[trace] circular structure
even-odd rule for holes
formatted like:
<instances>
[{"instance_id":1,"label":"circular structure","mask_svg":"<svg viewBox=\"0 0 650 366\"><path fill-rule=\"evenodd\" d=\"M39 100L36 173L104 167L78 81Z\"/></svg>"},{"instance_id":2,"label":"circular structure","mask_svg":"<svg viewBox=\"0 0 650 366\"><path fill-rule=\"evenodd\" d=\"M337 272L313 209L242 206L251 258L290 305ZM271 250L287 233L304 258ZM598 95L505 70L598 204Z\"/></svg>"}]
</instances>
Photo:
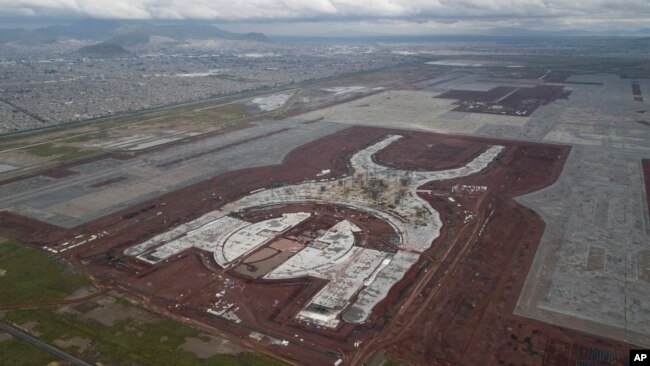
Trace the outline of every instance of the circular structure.
<instances>
[{"instance_id":1,"label":"circular structure","mask_svg":"<svg viewBox=\"0 0 650 366\"><path fill-rule=\"evenodd\" d=\"M215 254L215 260L221 265L225 267L239 258L259 248L275 238L282 233L298 224L311 216L310 213L301 212L285 214L278 218L269 219L261 222L245 224L239 227L235 227L232 231L221 237L218 242Z\"/></svg>"},{"instance_id":2,"label":"circular structure","mask_svg":"<svg viewBox=\"0 0 650 366\"><path fill-rule=\"evenodd\" d=\"M403 137L389 134L382 140L355 153L350 159L352 174L344 177L305 182L288 186L253 191L248 195L226 205L212 216L206 215L185 226L194 228L183 237L183 228L178 228L138 245L138 258L155 263L184 248L195 247L213 252L216 263L247 277L278 280L309 276L329 281L306 305L297 317L330 328L337 327L341 320L352 323L362 323L367 320L375 306L387 296L389 290L400 281L440 234L442 224L439 213L420 194L419 188L428 182L454 179L478 173L487 167L503 150L504 146L492 146L461 167L437 171L409 171L390 168L378 164L373 158L374 154ZM378 219L390 226L396 238L392 244L394 251L355 245L357 234L363 230L350 219L339 217L327 227L321 227L306 239L291 230L316 214L315 205L350 209ZM261 221L251 222L240 219L242 212L257 210L267 207L282 207L288 205L305 206L303 211L283 213L278 217L261 217ZM167 243L152 250L147 249L163 241Z\"/></svg>"}]
</instances>

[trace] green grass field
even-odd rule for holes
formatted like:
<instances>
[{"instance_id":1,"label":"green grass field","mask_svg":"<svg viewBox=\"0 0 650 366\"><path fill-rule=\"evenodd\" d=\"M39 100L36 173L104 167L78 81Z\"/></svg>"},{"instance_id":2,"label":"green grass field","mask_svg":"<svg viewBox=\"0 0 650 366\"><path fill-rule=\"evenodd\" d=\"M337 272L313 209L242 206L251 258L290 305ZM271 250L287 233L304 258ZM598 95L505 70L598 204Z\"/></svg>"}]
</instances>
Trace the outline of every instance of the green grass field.
<instances>
[{"instance_id":1,"label":"green grass field","mask_svg":"<svg viewBox=\"0 0 650 366\"><path fill-rule=\"evenodd\" d=\"M2 365L23 366L42 366L47 365L53 361L57 361L56 357L30 344L12 337L11 339L0 341L0 361Z\"/></svg>"},{"instance_id":2,"label":"green grass field","mask_svg":"<svg viewBox=\"0 0 650 366\"><path fill-rule=\"evenodd\" d=\"M243 118L249 116L249 115L244 106L240 104L230 104L214 108L206 109L189 113L188 114L192 116L198 116L206 118L210 118L219 121L229 121Z\"/></svg>"},{"instance_id":3,"label":"green grass field","mask_svg":"<svg viewBox=\"0 0 650 366\"><path fill-rule=\"evenodd\" d=\"M190 328L172 321L155 316L153 322L144 322L130 318L121 320L110 326L91 320L83 319L75 314L56 312L54 307L11 311L4 318L18 325L35 321L39 324L32 329L39 333L42 339L49 342L79 337L93 341L83 353L74 345L65 350L87 361L116 365L156 365L160 366L185 365L280 366L285 364L279 361L251 353L229 354L218 354L207 359L199 359L191 352L183 350L181 346L188 336L205 340L205 336ZM2 357L2 348L0 348L0 360Z\"/></svg>"},{"instance_id":4,"label":"green grass field","mask_svg":"<svg viewBox=\"0 0 650 366\"><path fill-rule=\"evenodd\" d=\"M409 366L410 364L402 362L402 361L389 360L383 365L386 366Z\"/></svg>"},{"instance_id":5,"label":"green grass field","mask_svg":"<svg viewBox=\"0 0 650 366\"><path fill-rule=\"evenodd\" d=\"M157 120L156 123L160 124L169 125L194 123L192 124L213 125L218 126L228 122L244 118L250 116L245 107L240 104L230 104L222 106L191 111L186 112L175 115L171 115Z\"/></svg>"},{"instance_id":6,"label":"green grass field","mask_svg":"<svg viewBox=\"0 0 650 366\"><path fill-rule=\"evenodd\" d=\"M9 150L21 147L26 145L24 143L16 142L12 143L8 142L4 143L0 143L0 152L2 151Z\"/></svg>"},{"instance_id":7,"label":"green grass field","mask_svg":"<svg viewBox=\"0 0 650 366\"><path fill-rule=\"evenodd\" d=\"M109 135L107 129L125 126L135 123L148 123L159 125L163 128L171 128L177 125L183 125L187 123L194 123L224 127L230 127L229 122L252 116L244 105L236 103L213 107L209 106L214 103L206 102L205 104L179 107L167 110L148 112L142 114L110 118L102 122L95 132L79 136L79 133L88 131L86 127L62 127L58 129L46 131L27 136L17 136L0 141L0 151L23 147L38 143L44 144L31 147L25 149L28 153L41 157L55 157L59 160L67 160L93 154L97 152L96 150L58 144L44 143L53 139L64 138L60 143L76 143L87 142L99 139L106 139Z\"/></svg>"},{"instance_id":8,"label":"green grass field","mask_svg":"<svg viewBox=\"0 0 650 366\"><path fill-rule=\"evenodd\" d=\"M73 146L59 145L57 144L48 143L30 147L25 149L26 152L39 157L52 158L58 161L67 161L91 156L101 152L101 150L81 148Z\"/></svg>"},{"instance_id":9,"label":"green grass field","mask_svg":"<svg viewBox=\"0 0 650 366\"><path fill-rule=\"evenodd\" d=\"M113 365L186 365L281 366L282 362L252 353L228 354L219 354L205 360L197 358L195 354L180 348L187 336L209 341L208 336L183 325L147 312L118 297L113 297L111 311L120 314L128 314L113 324L106 325L92 318L85 317L83 312L62 312L56 307L43 307L6 311L4 319L20 326L30 322L33 326L32 331L40 338L50 343L78 337L90 341L90 345L83 351L73 344L63 349L88 361L96 361ZM89 280L75 271L72 267L40 250L12 241L0 241L0 269L5 272L0 278L0 306L36 303L63 299L81 287L90 285ZM18 339L0 340L0 365L45 365L56 359ZM79 304L79 309L87 304L90 309L99 306L95 299L111 299L104 295Z\"/></svg>"},{"instance_id":10,"label":"green grass field","mask_svg":"<svg viewBox=\"0 0 650 366\"><path fill-rule=\"evenodd\" d=\"M72 137L62 140L66 143L76 143L87 142L92 141L98 139L103 139L108 138L108 131L106 130L100 130L100 131L83 135L73 134Z\"/></svg>"},{"instance_id":11,"label":"green grass field","mask_svg":"<svg viewBox=\"0 0 650 366\"><path fill-rule=\"evenodd\" d=\"M0 242L0 269L6 271L4 275L0 277L0 306L35 303L59 300L68 296L81 287L90 285L90 281L82 275L75 272L74 268L63 262L50 257L46 252L11 241Z\"/></svg>"}]
</instances>

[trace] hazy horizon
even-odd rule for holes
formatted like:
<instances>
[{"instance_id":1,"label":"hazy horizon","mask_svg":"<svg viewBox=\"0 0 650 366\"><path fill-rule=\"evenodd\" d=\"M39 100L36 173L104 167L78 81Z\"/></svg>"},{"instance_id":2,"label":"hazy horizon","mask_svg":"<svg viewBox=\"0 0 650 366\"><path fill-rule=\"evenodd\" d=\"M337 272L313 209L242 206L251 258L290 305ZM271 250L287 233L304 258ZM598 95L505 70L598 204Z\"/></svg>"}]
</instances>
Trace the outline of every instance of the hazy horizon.
<instances>
[{"instance_id":1,"label":"hazy horizon","mask_svg":"<svg viewBox=\"0 0 650 366\"><path fill-rule=\"evenodd\" d=\"M233 2L193 0L185 1L141 0L87 1L20 0L16 1L0 0L0 28L34 28L57 24L67 24L84 19L131 19L165 21L191 20L214 24L233 32L258 32L273 36L301 35L305 36L376 35L427 35L478 34L495 29L523 29L541 33L576 30L589 33L604 34L634 33L650 25L650 2L642 0L611 1L607 0L573 1L526 0L514 1L494 0L489 2L474 0L452 1L445 0L431 1L406 0L354 1L345 0L285 1L258 0Z\"/></svg>"}]
</instances>

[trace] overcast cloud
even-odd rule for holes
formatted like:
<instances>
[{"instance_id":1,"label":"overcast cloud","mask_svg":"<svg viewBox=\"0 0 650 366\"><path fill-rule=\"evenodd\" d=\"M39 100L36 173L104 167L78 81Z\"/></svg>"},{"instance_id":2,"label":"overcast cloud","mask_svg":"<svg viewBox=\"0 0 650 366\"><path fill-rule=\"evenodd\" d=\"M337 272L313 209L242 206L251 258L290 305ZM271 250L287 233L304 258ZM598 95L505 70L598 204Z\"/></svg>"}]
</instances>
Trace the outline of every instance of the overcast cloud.
<instances>
[{"instance_id":1,"label":"overcast cloud","mask_svg":"<svg viewBox=\"0 0 650 366\"><path fill-rule=\"evenodd\" d=\"M487 21L495 24L527 26L533 28L582 26L637 27L650 25L650 0L401 0L0 0L0 17L37 18L72 18L79 17L133 19L213 19L218 21L239 22L351 22L355 24L381 22L418 29L451 28L464 24L469 27L476 27Z\"/></svg>"}]
</instances>

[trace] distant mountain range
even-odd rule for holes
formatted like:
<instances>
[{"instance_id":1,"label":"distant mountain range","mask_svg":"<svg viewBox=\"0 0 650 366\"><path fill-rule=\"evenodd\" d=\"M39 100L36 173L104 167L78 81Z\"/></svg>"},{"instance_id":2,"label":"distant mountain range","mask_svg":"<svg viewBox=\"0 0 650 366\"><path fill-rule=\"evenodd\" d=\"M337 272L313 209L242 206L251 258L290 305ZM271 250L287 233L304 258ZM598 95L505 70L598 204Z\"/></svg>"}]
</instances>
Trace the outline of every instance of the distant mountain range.
<instances>
[{"instance_id":1,"label":"distant mountain range","mask_svg":"<svg viewBox=\"0 0 650 366\"><path fill-rule=\"evenodd\" d=\"M60 40L71 39L101 42L122 47L126 47L148 43L151 36L160 36L179 41L183 41L191 39L218 39L265 42L271 41L262 33L235 33L223 30L215 26L204 24L178 23L158 23L147 21L108 20L84 20L68 25L56 25L33 29L0 29L0 44L15 42L27 45L35 45L53 43Z\"/></svg>"},{"instance_id":2,"label":"distant mountain range","mask_svg":"<svg viewBox=\"0 0 650 366\"><path fill-rule=\"evenodd\" d=\"M593 37L621 37L642 39L650 35L650 28L643 28L635 30L593 30L577 29L547 30L537 30L518 27L502 27L482 30L480 32L469 30L464 33L401 34L392 34L369 32L362 32L352 29L338 29L319 35L278 36L272 37L277 40L284 41L314 40L313 41L335 40L385 41L404 42L430 40L463 40L486 39L547 38Z\"/></svg>"},{"instance_id":3,"label":"distant mountain range","mask_svg":"<svg viewBox=\"0 0 650 366\"><path fill-rule=\"evenodd\" d=\"M129 55L131 53L119 45L103 42L83 47L76 51L81 55L90 58L109 58Z\"/></svg>"}]
</instances>

